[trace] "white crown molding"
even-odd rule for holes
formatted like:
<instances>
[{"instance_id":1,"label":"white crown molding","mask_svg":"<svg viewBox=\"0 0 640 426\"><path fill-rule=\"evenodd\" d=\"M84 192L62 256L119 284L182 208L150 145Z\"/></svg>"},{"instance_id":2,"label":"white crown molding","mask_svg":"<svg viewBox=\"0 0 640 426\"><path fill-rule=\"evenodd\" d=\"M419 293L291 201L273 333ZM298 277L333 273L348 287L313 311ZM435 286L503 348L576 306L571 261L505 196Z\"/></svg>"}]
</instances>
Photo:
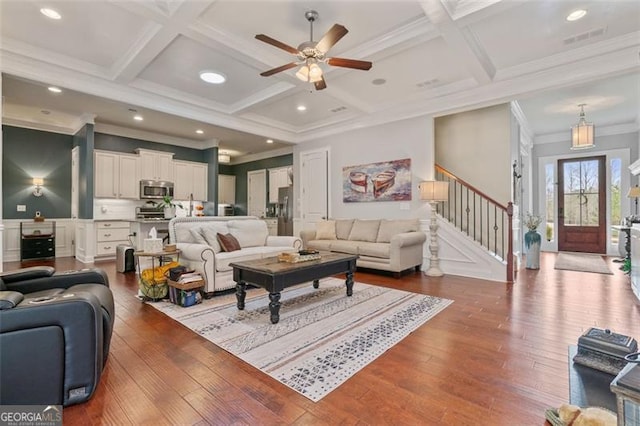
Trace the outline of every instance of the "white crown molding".
<instances>
[{"instance_id":1,"label":"white crown molding","mask_svg":"<svg viewBox=\"0 0 640 426\"><path fill-rule=\"evenodd\" d=\"M214 139L205 141L198 141L188 140L151 132L108 124L96 123L94 129L94 133L101 133L118 136L149 141L178 146L202 150L218 146L218 140Z\"/></svg>"},{"instance_id":2,"label":"white crown molding","mask_svg":"<svg viewBox=\"0 0 640 426\"><path fill-rule=\"evenodd\" d=\"M512 113L515 117L519 124L521 133L523 133L526 140L528 144L532 144L534 134L527 118L522 110L518 101L512 101L510 104Z\"/></svg>"},{"instance_id":3,"label":"white crown molding","mask_svg":"<svg viewBox=\"0 0 640 426\"><path fill-rule=\"evenodd\" d=\"M78 132L71 128L66 126L57 125L19 118L14 118L6 116L2 116L2 125L4 125L35 130L68 135L73 135Z\"/></svg>"},{"instance_id":4,"label":"white crown molding","mask_svg":"<svg viewBox=\"0 0 640 426\"><path fill-rule=\"evenodd\" d=\"M233 159L229 165L235 165L255 161L291 154L293 153L293 146L289 147L286 147L264 152L237 157Z\"/></svg>"},{"instance_id":5,"label":"white crown molding","mask_svg":"<svg viewBox=\"0 0 640 426\"><path fill-rule=\"evenodd\" d=\"M600 126L596 125L594 134L595 138L604 136L608 136L638 132L640 129L636 122L626 123L605 126ZM559 132L540 135L536 135L533 140L535 145L563 142L570 143L570 129L568 129L564 132Z\"/></svg>"}]
</instances>

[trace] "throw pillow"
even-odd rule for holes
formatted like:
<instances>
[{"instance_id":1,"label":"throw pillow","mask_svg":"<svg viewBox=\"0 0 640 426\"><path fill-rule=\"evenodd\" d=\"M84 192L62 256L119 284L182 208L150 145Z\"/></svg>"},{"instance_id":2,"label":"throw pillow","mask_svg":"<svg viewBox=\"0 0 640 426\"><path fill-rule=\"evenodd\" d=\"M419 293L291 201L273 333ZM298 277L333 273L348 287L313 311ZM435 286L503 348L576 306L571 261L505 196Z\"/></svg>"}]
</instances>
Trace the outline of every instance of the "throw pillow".
<instances>
[{"instance_id":1,"label":"throw pillow","mask_svg":"<svg viewBox=\"0 0 640 426\"><path fill-rule=\"evenodd\" d=\"M191 228L189 230L192 240L193 243L199 244L203 244L208 245L208 244L201 232L203 228Z\"/></svg>"},{"instance_id":2,"label":"throw pillow","mask_svg":"<svg viewBox=\"0 0 640 426\"><path fill-rule=\"evenodd\" d=\"M331 220L327 220L325 221L321 221L316 224L316 239L321 240L336 240L336 230L335 221Z\"/></svg>"},{"instance_id":3,"label":"throw pillow","mask_svg":"<svg viewBox=\"0 0 640 426\"><path fill-rule=\"evenodd\" d=\"M229 234L224 235L219 233L217 235L217 239L223 251L228 252L236 251L241 249L240 245L237 239L233 235Z\"/></svg>"},{"instance_id":4,"label":"throw pillow","mask_svg":"<svg viewBox=\"0 0 640 426\"><path fill-rule=\"evenodd\" d=\"M409 232L418 231L419 227L419 223L418 219L398 220L388 220L385 219L381 220L376 242L389 243L392 237L397 234Z\"/></svg>"},{"instance_id":5,"label":"throw pillow","mask_svg":"<svg viewBox=\"0 0 640 426\"><path fill-rule=\"evenodd\" d=\"M380 224L380 220L362 220L356 219L349 235L349 241L357 241L376 242L378 231Z\"/></svg>"},{"instance_id":6,"label":"throw pillow","mask_svg":"<svg viewBox=\"0 0 640 426\"><path fill-rule=\"evenodd\" d=\"M342 240L348 240L353 224L354 220L352 219L336 219L335 222L336 234L336 238Z\"/></svg>"}]
</instances>

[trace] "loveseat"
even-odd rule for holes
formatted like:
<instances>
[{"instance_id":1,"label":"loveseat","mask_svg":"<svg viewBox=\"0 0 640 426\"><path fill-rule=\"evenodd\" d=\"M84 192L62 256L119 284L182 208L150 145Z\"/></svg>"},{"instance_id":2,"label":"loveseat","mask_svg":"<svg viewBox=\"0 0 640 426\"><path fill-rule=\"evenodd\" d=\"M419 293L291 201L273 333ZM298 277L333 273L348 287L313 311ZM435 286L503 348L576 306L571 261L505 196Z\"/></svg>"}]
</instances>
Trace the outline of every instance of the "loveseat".
<instances>
[{"instance_id":1,"label":"loveseat","mask_svg":"<svg viewBox=\"0 0 640 426\"><path fill-rule=\"evenodd\" d=\"M290 236L269 236L266 222L253 216L206 216L204 217L181 217L172 219L169 223L169 235L171 243L175 243L177 248L180 252L180 264L201 273L205 281L205 292L208 296L215 292L236 287L233 278L233 269L230 263L278 256L279 252L297 250L302 247L302 242L299 238ZM217 233L224 235L230 234L239 242L240 250L225 251L218 240Z\"/></svg>"},{"instance_id":2,"label":"loveseat","mask_svg":"<svg viewBox=\"0 0 640 426\"><path fill-rule=\"evenodd\" d=\"M412 268L419 270L423 260L423 245L426 239L426 234L419 230L419 219L397 220L389 220L337 219L318 222L315 230L303 230L300 235L302 239L304 248L352 254L358 255L357 266L393 272L397 278L402 271Z\"/></svg>"}]
</instances>

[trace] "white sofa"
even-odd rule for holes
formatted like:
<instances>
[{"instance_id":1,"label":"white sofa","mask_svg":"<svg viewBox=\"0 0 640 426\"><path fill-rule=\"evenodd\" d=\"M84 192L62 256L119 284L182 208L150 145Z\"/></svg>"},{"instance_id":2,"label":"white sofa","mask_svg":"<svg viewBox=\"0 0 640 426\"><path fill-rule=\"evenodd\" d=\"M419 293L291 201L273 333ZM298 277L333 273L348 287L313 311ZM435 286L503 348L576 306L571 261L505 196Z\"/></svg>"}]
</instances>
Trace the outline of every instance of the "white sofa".
<instances>
[{"instance_id":1,"label":"white sofa","mask_svg":"<svg viewBox=\"0 0 640 426\"><path fill-rule=\"evenodd\" d=\"M233 278L233 268L228 265L235 262L272 257L283 251L299 250L302 246L302 242L298 237L284 236L269 236L267 226L264 221L252 216L228 216L224 217L206 216L204 217L182 217L172 219L169 223L169 230L170 242L175 243L180 252L180 263L202 274L206 282L205 290L207 294L236 287ZM241 249L236 251L224 252L216 239L216 233L233 235L239 242Z\"/></svg>"},{"instance_id":2,"label":"white sofa","mask_svg":"<svg viewBox=\"0 0 640 426\"><path fill-rule=\"evenodd\" d=\"M303 230L300 234L305 248L352 254L358 255L357 266L393 272L395 276L399 277L402 271L412 268L419 270L423 259L423 246L426 239L426 234L419 230L419 219L397 220L387 220L337 219L319 222L316 230Z\"/></svg>"}]
</instances>

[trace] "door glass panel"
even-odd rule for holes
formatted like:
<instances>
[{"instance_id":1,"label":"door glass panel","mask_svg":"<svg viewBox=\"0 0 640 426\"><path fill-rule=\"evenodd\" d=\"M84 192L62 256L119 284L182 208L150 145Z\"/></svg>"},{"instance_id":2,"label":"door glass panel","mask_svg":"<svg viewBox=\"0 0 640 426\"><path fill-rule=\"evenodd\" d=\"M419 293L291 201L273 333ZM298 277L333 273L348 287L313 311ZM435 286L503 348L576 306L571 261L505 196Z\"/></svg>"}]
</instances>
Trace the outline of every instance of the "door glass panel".
<instances>
[{"instance_id":1,"label":"door glass panel","mask_svg":"<svg viewBox=\"0 0 640 426\"><path fill-rule=\"evenodd\" d=\"M599 226L599 187L598 164L598 160L584 160L564 164L564 226Z\"/></svg>"},{"instance_id":2,"label":"door glass panel","mask_svg":"<svg viewBox=\"0 0 640 426\"><path fill-rule=\"evenodd\" d=\"M622 217L621 208L622 204L621 189L621 158L612 158L610 162L611 180L610 184L611 204L611 209L610 214L611 220L611 224L620 224ZM611 241L614 245L618 245L619 231L613 228L611 235Z\"/></svg>"},{"instance_id":3,"label":"door glass panel","mask_svg":"<svg viewBox=\"0 0 640 426\"><path fill-rule=\"evenodd\" d=\"M554 164L547 164L545 167L545 181L546 189L545 193L546 209L546 225L545 234L547 241L553 241L554 235L554 223L555 201L555 186L556 181L554 171Z\"/></svg>"}]
</instances>

